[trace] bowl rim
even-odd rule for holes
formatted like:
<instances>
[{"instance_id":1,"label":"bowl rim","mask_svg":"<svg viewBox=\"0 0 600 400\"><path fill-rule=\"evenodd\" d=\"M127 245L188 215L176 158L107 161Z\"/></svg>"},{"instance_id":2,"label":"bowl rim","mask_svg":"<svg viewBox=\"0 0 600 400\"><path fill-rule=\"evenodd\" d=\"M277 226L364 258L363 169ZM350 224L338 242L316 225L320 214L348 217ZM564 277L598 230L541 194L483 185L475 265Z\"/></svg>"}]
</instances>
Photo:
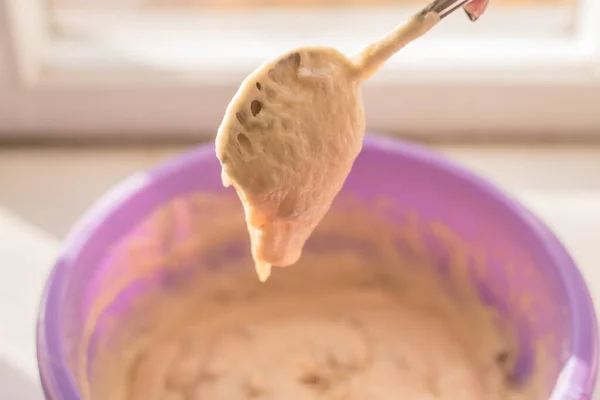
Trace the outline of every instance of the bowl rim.
<instances>
[{"instance_id":1,"label":"bowl rim","mask_svg":"<svg viewBox=\"0 0 600 400\"><path fill-rule=\"evenodd\" d=\"M208 143L187 151L144 172L134 174L111 189L98 199L73 226L61 246L57 259L47 280L38 311L36 335L38 367L43 388L48 400L77 400L81 398L73 376L68 370L67 360L61 346L47 346L53 341L60 344L60 325L53 321L52 315L58 312L68 281L60 278L68 275L78 255L83 252L93 236L120 210L135 208L141 217L153 208L152 203L140 208L137 200L149 190L158 187L174 174L202 160L215 157L214 144ZM589 291L579 269L564 246L545 224L519 202L482 177L450 160L433 150L401 140L371 134L367 134L364 140L364 148L396 154L411 160L440 170L476 188L508 213L513 215L521 226L532 233L541 249L553 260L566 292L574 335L571 346L571 351L578 368L564 368L558 379L567 383L559 394L555 388L552 399L563 399L567 389L570 396L577 395L577 399L588 399L595 385L598 365L598 331L596 315Z\"/></svg>"}]
</instances>

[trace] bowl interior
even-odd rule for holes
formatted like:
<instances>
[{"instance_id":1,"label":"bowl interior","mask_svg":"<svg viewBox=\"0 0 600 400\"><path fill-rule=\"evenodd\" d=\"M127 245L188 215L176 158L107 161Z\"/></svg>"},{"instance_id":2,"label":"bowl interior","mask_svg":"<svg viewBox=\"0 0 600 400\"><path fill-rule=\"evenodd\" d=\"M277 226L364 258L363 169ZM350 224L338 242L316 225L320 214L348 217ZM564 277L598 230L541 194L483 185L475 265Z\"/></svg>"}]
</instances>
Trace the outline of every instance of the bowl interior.
<instances>
[{"instance_id":1,"label":"bowl interior","mask_svg":"<svg viewBox=\"0 0 600 400\"><path fill-rule=\"evenodd\" d=\"M534 350L542 353L548 366L546 378L549 389L553 387L560 372L580 347L573 339L586 342L593 354L595 321L588 322L589 338L574 314L573 303L561 264L562 247L531 215L485 183L423 150L380 139L368 139L340 196L351 196L378 207L383 204L388 217L399 224L413 226L414 236L398 246L425 246L442 274L454 265L462 264L476 283L483 301L495 306L517 326L521 347L515 375L524 379L532 371ZM132 269L128 263L135 256L128 250L134 242L149 259L155 251L157 257L175 243L186 241L196 228L190 224L190 211L184 204L197 193L231 194L220 183L220 167L211 147L204 147L184 155L176 162L131 178L108 195L84 218L67 241L64 252L51 278L42 312L41 360L52 359L53 371L45 375L44 384L50 392L61 393L60 398L68 400L81 398L75 375L90 371L77 371L74 366L81 357L80 344L83 337L90 336L87 355L93 361L96 342L117 323L120 315L134 307L144 293L158 285L165 288L177 286L199 265L209 269L220 262L220 256L197 249L178 261L191 267L178 269L174 275L165 263L152 263ZM218 250L223 257L236 257L247 251L247 242L228 244ZM172 228L168 236L157 234L156 224L165 223L161 214L170 203ZM309 248L335 245L319 239L309 241ZM195 213L210 215L216 212L196 204ZM95 315L98 323L89 326L90 315ZM104 298L102 310L96 306L99 297ZM149 279L140 279L140 269L144 274ZM351 243L337 243L342 246L356 245ZM456 264L457 257L464 261Z\"/></svg>"}]
</instances>

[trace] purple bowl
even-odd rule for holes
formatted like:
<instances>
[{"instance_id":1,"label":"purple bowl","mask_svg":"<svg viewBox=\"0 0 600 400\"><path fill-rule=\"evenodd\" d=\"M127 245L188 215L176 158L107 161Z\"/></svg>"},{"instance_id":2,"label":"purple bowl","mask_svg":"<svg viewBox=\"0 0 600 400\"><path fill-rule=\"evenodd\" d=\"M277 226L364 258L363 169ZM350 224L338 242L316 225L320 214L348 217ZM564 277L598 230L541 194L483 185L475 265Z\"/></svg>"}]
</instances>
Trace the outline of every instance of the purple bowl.
<instances>
[{"instance_id":1,"label":"purple bowl","mask_svg":"<svg viewBox=\"0 0 600 400\"><path fill-rule=\"evenodd\" d=\"M486 272L477 282L483 299L508 314L518 327L521 349L515 375L524 379L531 370L533 344L543 341L548 362L557 367L546 377L551 399L590 400L595 384L598 354L598 334L595 314L590 296L580 272L563 246L547 227L520 204L483 179L428 150L396 140L369 135L342 192L368 199L380 196L394 199L395 210L417 210L423 219L444 223L464 242L485 255ZM220 168L212 145L204 145L148 172L136 174L111 191L96 203L75 226L63 245L61 254L49 278L40 308L37 337L38 362L42 383L48 400L77 400L82 398L70 363L73 351L66 339L81 336L82 322L90 311L90 300L97 296L97 280L109 273L112 251L131 238L143 234L138 227L158 208L171 200L199 192L224 193L220 178ZM509 293L523 295L528 299L517 307L508 302ZM137 294L128 287L116 302L128 302ZM104 334L100 324L94 337ZM444 258L443 249L439 248L440 263ZM93 341L88 354L93 358Z\"/></svg>"}]
</instances>

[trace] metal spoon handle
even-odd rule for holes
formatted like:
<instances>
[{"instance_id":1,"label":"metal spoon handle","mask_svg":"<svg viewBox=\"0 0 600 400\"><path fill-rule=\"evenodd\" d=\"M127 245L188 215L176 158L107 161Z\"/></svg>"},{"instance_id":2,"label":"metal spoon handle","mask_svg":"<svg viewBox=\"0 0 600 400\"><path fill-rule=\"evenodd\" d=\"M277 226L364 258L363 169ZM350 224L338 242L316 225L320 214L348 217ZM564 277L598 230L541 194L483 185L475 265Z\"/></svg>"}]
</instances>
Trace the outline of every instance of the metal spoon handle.
<instances>
[{"instance_id":1,"label":"metal spoon handle","mask_svg":"<svg viewBox=\"0 0 600 400\"><path fill-rule=\"evenodd\" d=\"M440 17L441 20L456 10L462 8L474 0L435 0L430 4L421 12L423 15L429 12L433 12L437 13Z\"/></svg>"}]
</instances>

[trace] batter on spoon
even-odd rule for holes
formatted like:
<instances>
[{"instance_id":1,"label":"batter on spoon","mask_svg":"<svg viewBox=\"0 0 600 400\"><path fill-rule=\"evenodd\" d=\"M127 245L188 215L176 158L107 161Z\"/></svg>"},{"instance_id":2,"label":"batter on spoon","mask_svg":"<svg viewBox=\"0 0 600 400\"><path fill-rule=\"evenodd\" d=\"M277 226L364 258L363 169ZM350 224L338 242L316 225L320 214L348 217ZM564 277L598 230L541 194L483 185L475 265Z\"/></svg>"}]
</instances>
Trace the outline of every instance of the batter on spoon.
<instances>
[{"instance_id":1,"label":"batter on spoon","mask_svg":"<svg viewBox=\"0 0 600 400\"><path fill-rule=\"evenodd\" d=\"M440 14L429 7L381 39L368 46L351 59L336 50L324 47L311 47L299 48L261 66L247 77L229 105L216 137L216 153L222 165L222 179L225 186L233 185L243 204L252 246L252 253L260 280L265 281L270 274L271 266L287 266L293 264L300 258L304 244L330 207L335 197L341 189L361 148L365 127L365 118L359 86L381 67L385 61L407 44L426 33L440 21ZM467 12L472 19L483 10L477 4L485 1L477 0Z\"/></svg>"}]
</instances>

